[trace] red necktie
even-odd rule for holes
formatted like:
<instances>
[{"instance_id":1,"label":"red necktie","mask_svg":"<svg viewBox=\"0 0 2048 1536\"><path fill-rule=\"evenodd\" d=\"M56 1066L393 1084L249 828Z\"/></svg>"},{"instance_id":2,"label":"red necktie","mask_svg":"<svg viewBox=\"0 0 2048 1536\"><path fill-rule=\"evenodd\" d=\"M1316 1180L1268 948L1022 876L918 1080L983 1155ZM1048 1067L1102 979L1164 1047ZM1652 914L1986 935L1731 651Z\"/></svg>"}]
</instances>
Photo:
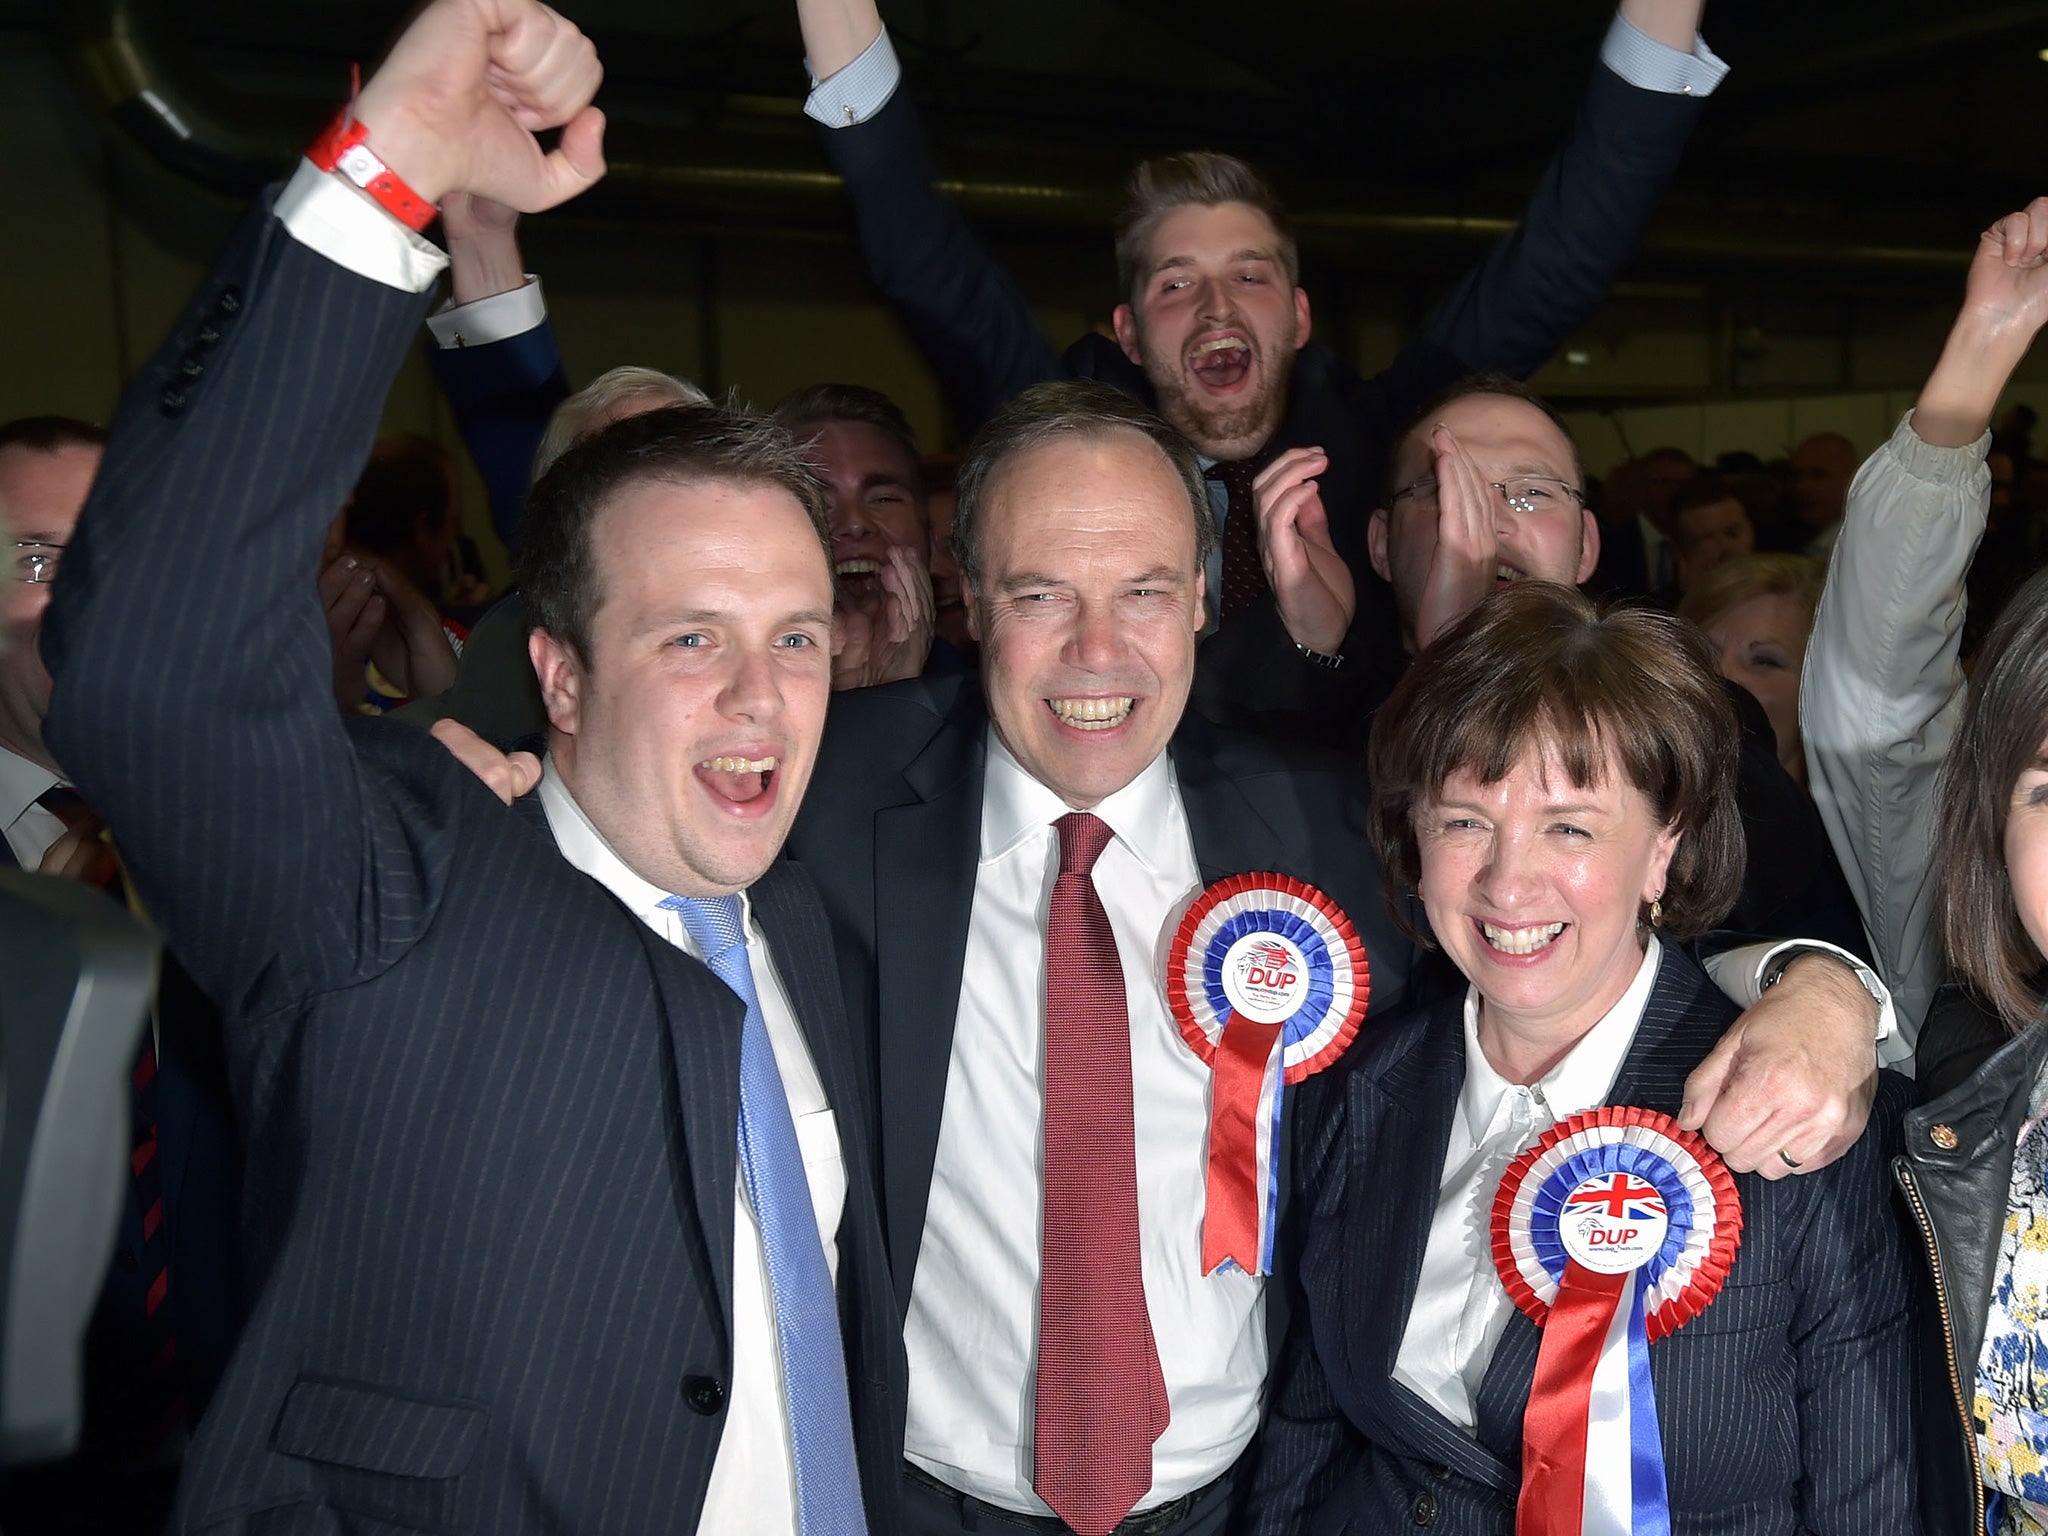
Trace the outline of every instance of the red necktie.
<instances>
[{"instance_id":1,"label":"red necktie","mask_svg":"<svg viewBox=\"0 0 2048 1536\"><path fill-rule=\"evenodd\" d=\"M1108 825L1088 813L1059 818L1060 866L1049 909L1045 1011L1044 1195L1033 1479L1038 1495L1080 1536L1107 1536L1152 1486L1152 1445L1170 1421L1166 1390L1145 1301L1140 1259L1130 1033L1123 975L1109 921L1092 880L1092 868L1112 835Z\"/></svg>"},{"instance_id":2,"label":"red necktie","mask_svg":"<svg viewBox=\"0 0 2048 1536\"><path fill-rule=\"evenodd\" d=\"M1216 462L1204 473L1208 478L1222 482L1229 496L1222 531L1222 587L1218 619L1226 621L1269 590L1258 544L1256 502L1252 487L1263 458Z\"/></svg>"}]
</instances>

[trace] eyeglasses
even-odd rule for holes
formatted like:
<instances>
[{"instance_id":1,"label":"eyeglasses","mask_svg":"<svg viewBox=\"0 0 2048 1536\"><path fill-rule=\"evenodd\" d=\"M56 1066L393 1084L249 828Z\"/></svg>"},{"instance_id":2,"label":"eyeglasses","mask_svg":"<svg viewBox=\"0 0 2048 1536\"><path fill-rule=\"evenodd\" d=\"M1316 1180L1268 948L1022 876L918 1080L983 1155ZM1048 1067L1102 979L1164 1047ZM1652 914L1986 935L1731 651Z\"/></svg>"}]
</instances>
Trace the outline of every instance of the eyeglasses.
<instances>
[{"instance_id":1,"label":"eyeglasses","mask_svg":"<svg viewBox=\"0 0 2048 1536\"><path fill-rule=\"evenodd\" d=\"M42 541L15 541L13 547L18 552L15 564L15 578L28 584L47 584L54 581L64 546Z\"/></svg>"},{"instance_id":2,"label":"eyeglasses","mask_svg":"<svg viewBox=\"0 0 2048 1536\"><path fill-rule=\"evenodd\" d=\"M1499 492L1509 508L1524 516L1557 510L1573 504L1582 509L1588 506L1585 495L1570 483L1555 477L1531 475L1516 477L1504 482L1486 482ZM1438 489L1438 480L1431 475L1395 491L1391 499L1397 502L1404 497L1414 494L1425 506L1433 502Z\"/></svg>"}]
</instances>

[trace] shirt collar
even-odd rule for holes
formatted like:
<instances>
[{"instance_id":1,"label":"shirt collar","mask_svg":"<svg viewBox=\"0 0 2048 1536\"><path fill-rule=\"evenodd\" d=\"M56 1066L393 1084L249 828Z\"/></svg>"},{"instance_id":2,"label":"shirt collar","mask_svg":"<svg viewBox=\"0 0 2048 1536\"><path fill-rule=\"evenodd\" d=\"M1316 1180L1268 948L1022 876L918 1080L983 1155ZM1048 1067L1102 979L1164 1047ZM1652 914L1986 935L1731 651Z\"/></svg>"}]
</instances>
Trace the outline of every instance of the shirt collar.
<instances>
[{"instance_id":1,"label":"shirt collar","mask_svg":"<svg viewBox=\"0 0 2048 1536\"><path fill-rule=\"evenodd\" d=\"M62 782L57 774L7 748L0 746L0 830L11 826L43 793Z\"/></svg>"},{"instance_id":2,"label":"shirt collar","mask_svg":"<svg viewBox=\"0 0 2048 1536\"><path fill-rule=\"evenodd\" d=\"M1649 936L1639 970L1620 999L1538 1083L1530 1086L1557 1121L1605 1103L1619 1074L1655 982L1662 944L1654 933ZM1468 989L1463 1019L1466 1059L1465 1081L1460 1096L1460 1112L1472 1142L1485 1138L1502 1097L1514 1087L1488 1063L1477 1037L1479 997L1476 987Z\"/></svg>"},{"instance_id":3,"label":"shirt collar","mask_svg":"<svg viewBox=\"0 0 2048 1536\"><path fill-rule=\"evenodd\" d=\"M673 910L661 906L672 894L636 873L589 819L561 778L550 754L545 762L538 792L552 833L565 860L605 887L638 917L672 940L681 933L684 947L694 954L695 946L688 942L687 930ZM743 925L751 926L751 911L746 892L740 892Z\"/></svg>"},{"instance_id":4,"label":"shirt collar","mask_svg":"<svg viewBox=\"0 0 2048 1536\"><path fill-rule=\"evenodd\" d=\"M989 727L981 825L980 859L984 863L999 859L1073 810L1050 789L1030 775ZM1163 752L1133 780L1091 809L1147 868L1156 873L1170 867L1176 834L1185 841L1184 817L1169 755Z\"/></svg>"}]
</instances>

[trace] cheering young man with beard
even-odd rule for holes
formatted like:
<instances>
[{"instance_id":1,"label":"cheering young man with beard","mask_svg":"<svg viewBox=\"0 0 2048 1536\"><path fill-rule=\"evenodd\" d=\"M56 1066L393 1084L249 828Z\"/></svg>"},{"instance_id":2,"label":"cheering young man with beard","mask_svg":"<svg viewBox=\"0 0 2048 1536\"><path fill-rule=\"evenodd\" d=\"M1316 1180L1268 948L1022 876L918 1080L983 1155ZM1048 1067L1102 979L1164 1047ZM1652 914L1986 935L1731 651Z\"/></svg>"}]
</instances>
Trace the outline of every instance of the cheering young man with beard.
<instances>
[{"instance_id":1,"label":"cheering young man with beard","mask_svg":"<svg viewBox=\"0 0 2048 1536\"><path fill-rule=\"evenodd\" d=\"M1726 70L1696 36L1702 0L1624 0L1571 133L1533 192L1523 222L1467 274L1384 373L1364 379L1333 349L1311 341L1311 310L1284 210L1255 169L1228 156L1197 152L1145 162L1134 173L1117 234L1116 342L1090 334L1061 355L1043 335L1028 301L943 197L873 0L798 0L809 68L817 84L807 105L849 190L869 270L936 370L964 430L1031 383L1071 375L1099 377L1156 406L1199 450L1222 535L1207 571L1211 617L1222 638L1204 647L1193 702L1205 712L1251 725L1250 704L1289 691L1315 698L1318 678L1394 648L1391 605L1369 571L1364 528L1392 438L1422 402L1462 375L1488 369L1526 377L1597 307L1636 244L1710 91ZM1250 482L1280 451L1316 447L1327 519L1259 521Z\"/></svg>"}]
</instances>

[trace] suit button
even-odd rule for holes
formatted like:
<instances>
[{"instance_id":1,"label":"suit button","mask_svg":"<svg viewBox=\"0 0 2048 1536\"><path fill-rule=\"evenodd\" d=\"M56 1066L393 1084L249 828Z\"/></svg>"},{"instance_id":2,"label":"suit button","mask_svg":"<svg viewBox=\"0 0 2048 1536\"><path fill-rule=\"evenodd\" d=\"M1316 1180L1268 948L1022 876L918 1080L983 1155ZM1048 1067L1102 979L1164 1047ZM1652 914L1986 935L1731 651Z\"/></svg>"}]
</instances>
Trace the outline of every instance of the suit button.
<instances>
[{"instance_id":1,"label":"suit button","mask_svg":"<svg viewBox=\"0 0 2048 1536\"><path fill-rule=\"evenodd\" d=\"M701 1415L709 1416L718 1413L725 1404L726 1394L723 1384L713 1377L693 1375L683 1378L682 1389L684 1398L690 1408Z\"/></svg>"},{"instance_id":2,"label":"suit button","mask_svg":"<svg viewBox=\"0 0 2048 1536\"><path fill-rule=\"evenodd\" d=\"M187 395L183 389L172 387L164 390L160 396L160 411L167 416L174 416L181 413L187 401Z\"/></svg>"},{"instance_id":3,"label":"suit button","mask_svg":"<svg viewBox=\"0 0 2048 1536\"><path fill-rule=\"evenodd\" d=\"M221 340L221 331L210 323L201 326L195 334L194 343L195 348L202 350L211 348Z\"/></svg>"},{"instance_id":4,"label":"suit button","mask_svg":"<svg viewBox=\"0 0 2048 1536\"><path fill-rule=\"evenodd\" d=\"M216 313L224 317L232 316L238 312L242 304L242 293L238 286L230 284L223 288L216 300Z\"/></svg>"},{"instance_id":5,"label":"suit button","mask_svg":"<svg viewBox=\"0 0 2048 1536\"><path fill-rule=\"evenodd\" d=\"M1956 1150L1959 1144L1959 1137L1952 1127L1946 1124L1936 1124L1929 1132L1930 1140L1936 1148L1946 1152Z\"/></svg>"},{"instance_id":6,"label":"suit button","mask_svg":"<svg viewBox=\"0 0 2048 1536\"><path fill-rule=\"evenodd\" d=\"M1433 1524L1438 1514L1438 1504L1434 1495L1426 1492L1417 1495L1411 1506L1411 1518L1417 1527L1427 1527Z\"/></svg>"},{"instance_id":7,"label":"suit button","mask_svg":"<svg viewBox=\"0 0 2048 1536\"><path fill-rule=\"evenodd\" d=\"M188 380L198 378L204 371L204 364L195 353L189 352L181 359L180 368L181 374Z\"/></svg>"}]
</instances>

